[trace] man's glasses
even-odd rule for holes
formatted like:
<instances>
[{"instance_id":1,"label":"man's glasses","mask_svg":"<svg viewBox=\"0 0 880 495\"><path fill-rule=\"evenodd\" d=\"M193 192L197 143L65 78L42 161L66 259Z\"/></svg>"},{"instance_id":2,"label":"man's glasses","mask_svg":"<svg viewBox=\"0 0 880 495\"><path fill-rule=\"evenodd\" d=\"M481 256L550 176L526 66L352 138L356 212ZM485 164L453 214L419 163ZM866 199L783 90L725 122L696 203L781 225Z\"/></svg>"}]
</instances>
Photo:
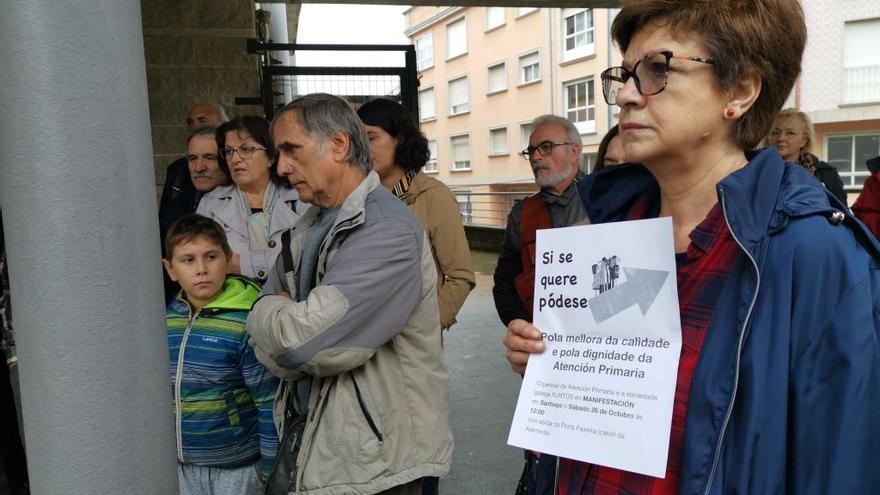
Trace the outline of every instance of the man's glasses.
<instances>
[{"instance_id":1,"label":"man's glasses","mask_svg":"<svg viewBox=\"0 0 880 495\"><path fill-rule=\"evenodd\" d=\"M556 146L571 145L576 143L564 142L557 142L543 141L537 145L528 147L520 152L524 159L531 161L532 157L536 155L545 156L551 154Z\"/></svg>"},{"instance_id":2,"label":"man's glasses","mask_svg":"<svg viewBox=\"0 0 880 495\"><path fill-rule=\"evenodd\" d=\"M663 51L658 53L645 56L636 63L631 71L621 66L611 67L601 73L603 96L606 102L610 105L617 104L617 95L631 77L634 80L636 87L640 94L647 96L658 94L666 88L671 59L687 60L707 64L714 64L715 60L697 56L676 56L670 51Z\"/></svg>"},{"instance_id":3,"label":"man's glasses","mask_svg":"<svg viewBox=\"0 0 880 495\"><path fill-rule=\"evenodd\" d=\"M231 159L235 153L238 153L239 157L243 159L249 159L256 151L264 151L267 149L250 145L243 145L235 149L234 147L228 146L220 150L221 156L227 161Z\"/></svg>"}]
</instances>

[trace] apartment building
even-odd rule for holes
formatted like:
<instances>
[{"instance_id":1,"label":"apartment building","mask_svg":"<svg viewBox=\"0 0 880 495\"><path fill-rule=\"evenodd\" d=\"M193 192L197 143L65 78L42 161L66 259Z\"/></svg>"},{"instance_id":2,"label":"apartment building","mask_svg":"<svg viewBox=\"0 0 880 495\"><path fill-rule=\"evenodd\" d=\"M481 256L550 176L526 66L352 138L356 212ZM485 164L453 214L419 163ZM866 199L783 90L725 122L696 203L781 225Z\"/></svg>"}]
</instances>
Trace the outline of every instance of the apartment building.
<instances>
[{"instance_id":1,"label":"apartment building","mask_svg":"<svg viewBox=\"0 0 880 495\"><path fill-rule=\"evenodd\" d=\"M865 159L880 155L880 4L874 0L802 0L808 28L808 39L804 56L803 73L788 103L808 113L814 123L816 134L814 153L837 168L853 201L869 173L865 164Z\"/></svg>"},{"instance_id":2,"label":"apartment building","mask_svg":"<svg viewBox=\"0 0 880 495\"><path fill-rule=\"evenodd\" d=\"M433 174L457 192L465 219L474 223L503 225L513 196L506 193L537 190L530 168L519 152L527 147L531 120L542 114L551 113L568 117L581 132L584 145L582 166L586 171L592 168L599 141L616 120L616 107L609 108L602 99L599 75L609 64L617 50L611 46L608 31L613 10L580 8L572 9L483 7L431 7L417 6L406 11L406 34L416 46L418 68L421 74L419 96L421 128L429 139L432 157L424 172Z\"/></svg>"}]
</instances>

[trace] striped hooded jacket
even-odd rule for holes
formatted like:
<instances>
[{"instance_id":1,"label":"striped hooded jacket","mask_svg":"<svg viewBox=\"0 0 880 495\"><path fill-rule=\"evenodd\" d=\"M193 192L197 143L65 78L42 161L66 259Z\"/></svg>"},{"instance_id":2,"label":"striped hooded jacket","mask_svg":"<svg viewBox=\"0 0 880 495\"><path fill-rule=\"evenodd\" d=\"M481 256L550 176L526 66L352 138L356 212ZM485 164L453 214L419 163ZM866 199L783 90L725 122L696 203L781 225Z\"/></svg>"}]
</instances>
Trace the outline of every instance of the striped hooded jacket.
<instances>
[{"instance_id":1,"label":"striped hooded jacket","mask_svg":"<svg viewBox=\"0 0 880 495\"><path fill-rule=\"evenodd\" d=\"M170 302L166 312L178 462L211 467L234 468L260 462L261 475L265 480L270 473L275 458L278 440L272 416L272 405L279 381L255 357L253 348L249 344L245 324L248 313L260 290L254 282L242 277L228 276L221 294L194 315L182 292Z\"/></svg>"}]
</instances>

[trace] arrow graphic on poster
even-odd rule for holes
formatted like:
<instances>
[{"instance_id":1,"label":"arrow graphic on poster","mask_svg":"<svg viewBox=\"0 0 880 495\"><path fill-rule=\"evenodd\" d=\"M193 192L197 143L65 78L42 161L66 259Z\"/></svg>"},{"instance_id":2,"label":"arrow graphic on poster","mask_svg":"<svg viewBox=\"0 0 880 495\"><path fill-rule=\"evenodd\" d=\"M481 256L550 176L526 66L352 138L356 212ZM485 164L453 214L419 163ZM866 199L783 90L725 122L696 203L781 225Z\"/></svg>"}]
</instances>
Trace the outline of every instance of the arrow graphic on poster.
<instances>
[{"instance_id":1,"label":"arrow graphic on poster","mask_svg":"<svg viewBox=\"0 0 880 495\"><path fill-rule=\"evenodd\" d=\"M589 300L589 306L596 322L598 324L619 313L637 303L643 315L645 315L655 300L669 273L665 271L622 267L626 276L627 281L616 287L594 297Z\"/></svg>"}]
</instances>

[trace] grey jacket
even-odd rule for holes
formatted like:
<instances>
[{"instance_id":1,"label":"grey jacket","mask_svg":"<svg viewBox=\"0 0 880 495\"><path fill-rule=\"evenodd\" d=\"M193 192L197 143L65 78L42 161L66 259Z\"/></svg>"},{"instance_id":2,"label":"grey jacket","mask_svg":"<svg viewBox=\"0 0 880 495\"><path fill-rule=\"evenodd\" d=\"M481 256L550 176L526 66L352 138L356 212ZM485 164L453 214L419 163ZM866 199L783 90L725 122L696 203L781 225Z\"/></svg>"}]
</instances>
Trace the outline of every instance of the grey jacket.
<instances>
[{"instance_id":1,"label":"grey jacket","mask_svg":"<svg viewBox=\"0 0 880 495\"><path fill-rule=\"evenodd\" d=\"M423 229L408 208L381 185L376 173L372 171L346 200L322 245L316 272L317 285L301 303L280 295L263 295L252 308L247 324L258 359L278 376L288 380L312 376L307 425L303 434L294 493L311 495L374 494L423 477L445 475L450 468L453 441L448 422L448 377L442 354L435 265ZM308 231L319 211L310 209L291 230L292 271L284 273L281 256L267 284L267 291L277 288L295 295L299 261ZM285 397L276 397L276 424L281 422Z\"/></svg>"},{"instance_id":2,"label":"grey jacket","mask_svg":"<svg viewBox=\"0 0 880 495\"><path fill-rule=\"evenodd\" d=\"M249 244L248 219L244 214L249 208L244 202L235 185L216 187L200 200L196 213L209 217L223 226L231 249L240 256L240 266L241 274L263 283L274 266L281 249L281 234L290 228L308 207L299 201L297 190L280 187L277 190L279 195L272 210L269 228L269 249L256 251L251 250Z\"/></svg>"}]
</instances>

